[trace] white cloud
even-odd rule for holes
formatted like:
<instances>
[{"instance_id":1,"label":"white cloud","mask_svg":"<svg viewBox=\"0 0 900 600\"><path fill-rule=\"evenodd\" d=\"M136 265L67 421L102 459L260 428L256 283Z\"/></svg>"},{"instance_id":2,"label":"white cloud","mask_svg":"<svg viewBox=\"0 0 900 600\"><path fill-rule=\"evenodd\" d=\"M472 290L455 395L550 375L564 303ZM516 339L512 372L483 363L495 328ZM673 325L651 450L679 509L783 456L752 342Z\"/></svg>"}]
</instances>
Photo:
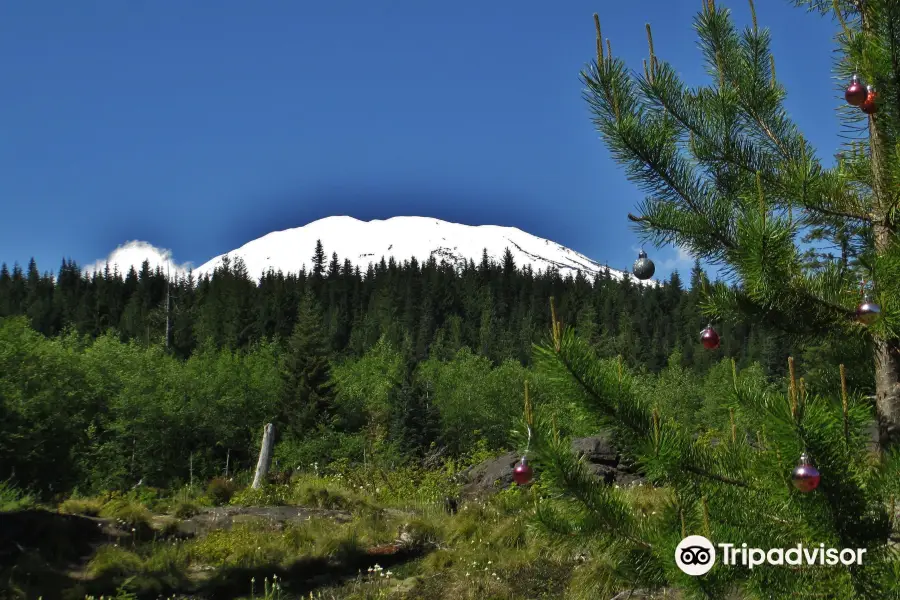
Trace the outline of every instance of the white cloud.
<instances>
[{"instance_id":1,"label":"white cloud","mask_svg":"<svg viewBox=\"0 0 900 600\"><path fill-rule=\"evenodd\" d=\"M139 272L144 261L148 260L152 271L158 266L164 271L168 270L171 276L186 274L193 265L189 262L177 264L173 259L171 250L156 247L149 243L135 240L127 242L119 246L107 258L98 260L81 268L83 272L92 273L103 270L108 263L111 271L115 268L124 275L133 267Z\"/></svg>"},{"instance_id":2,"label":"white cloud","mask_svg":"<svg viewBox=\"0 0 900 600\"><path fill-rule=\"evenodd\" d=\"M663 260L661 266L666 269L673 270L693 266L695 260L694 258L687 249L681 246L676 246L677 255L673 258Z\"/></svg>"}]
</instances>

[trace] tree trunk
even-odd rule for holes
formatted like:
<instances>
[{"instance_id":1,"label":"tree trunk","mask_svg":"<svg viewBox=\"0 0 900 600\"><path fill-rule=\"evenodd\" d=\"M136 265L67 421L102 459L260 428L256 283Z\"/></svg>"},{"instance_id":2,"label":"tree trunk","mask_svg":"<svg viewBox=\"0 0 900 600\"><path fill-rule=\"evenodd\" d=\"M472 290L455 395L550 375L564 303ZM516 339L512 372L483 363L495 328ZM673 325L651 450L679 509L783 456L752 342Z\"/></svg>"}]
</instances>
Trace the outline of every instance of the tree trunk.
<instances>
[{"instance_id":1,"label":"tree trunk","mask_svg":"<svg viewBox=\"0 0 900 600\"><path fill-rule=\"evenodd\" d=\"M875 348L876 405L879 424L879 444L883 449L900 443L900 360L898 360L898 345L896 340L876 340Z\"/></svg>"},{"instance_id":2,"label":"tree trunk","mask_svg":"<svg viewBox=\"0 0 900 600\"><path fill-rule=\"evenodd\" d=\"M267 476L275 437L274 434L274 427L272 423L268 423L265 427L257 466L254 479L251 487L257 490L265 481Z\"/></svg>"},{"instance_id":3,"label":"tree trunk","mask_svg":"<svg viewBox=\"0 0 900 600\"><path fill-rule=\"evenodd\" d=\"M900 443L900 340L876 338L874 348L876 405L879 429L879 445L883 449ZM887 225L875 224L875 252L880 255L886 253L892 241L893 233Z\"/></svg>"},{"instance_id":4,"label":"tree trunk","mask_svg":"<svg viewBox=\"0 0 900 600\"><path fill-rule=\"evenodd\" d=\"M876 404L878 422L879 444L882 450L900 442L900 353L900 340L876 338L874 347ZM868 119L872 174L872 189L874 197L873 226L875 254L879 256L886 254L893 242L894 232L892 228L890 184L883 161L883 139L878 115L870 115ZM865 35L873 35L870 16L863 6L861 10L862 30Z\"/></svg>"}]
</instances>

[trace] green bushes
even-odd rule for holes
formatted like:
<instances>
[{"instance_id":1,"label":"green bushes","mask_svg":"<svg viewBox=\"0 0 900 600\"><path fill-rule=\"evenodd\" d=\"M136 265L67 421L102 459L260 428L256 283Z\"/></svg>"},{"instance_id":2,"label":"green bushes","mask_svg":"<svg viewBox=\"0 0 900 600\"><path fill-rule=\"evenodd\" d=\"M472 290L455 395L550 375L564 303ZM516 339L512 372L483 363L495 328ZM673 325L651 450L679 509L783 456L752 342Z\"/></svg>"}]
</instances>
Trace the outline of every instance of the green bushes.
<instances>
[{"instance_id":1,"label":"green bushes","mask_svg":"<svg viewBox=\"0 0 900 600\"><path fill-rule=\"evenodd\" d=\"M66 500L59 505L59 511L68 514L95 517L99 516L104 504L103 500L96 498L82 498L74 497Z\"/></svg>"},{"instance_id":2,"label":"green bushes","mask_svg":"<svg viewBox=\"0 0 900 600\"><path fill-rule=\"evenodd\" d=\"M30 507L34 503L34 499L28 494L24 492L10 482L0 481L0 512L7 511L12 511Z\"/></svg>"},{"instance_id":3,"label":"green bushes","mask_svg":"<svg viewBox=\"0 0 900 600\"><path fill-rule=\"evenodd\" d=\"M236 484L231 480L223 478L215 478L208 483L206 490L206 494L210 501L216 506L226 505L230 502L237 490Z\"/></svg>"}]
</instances>

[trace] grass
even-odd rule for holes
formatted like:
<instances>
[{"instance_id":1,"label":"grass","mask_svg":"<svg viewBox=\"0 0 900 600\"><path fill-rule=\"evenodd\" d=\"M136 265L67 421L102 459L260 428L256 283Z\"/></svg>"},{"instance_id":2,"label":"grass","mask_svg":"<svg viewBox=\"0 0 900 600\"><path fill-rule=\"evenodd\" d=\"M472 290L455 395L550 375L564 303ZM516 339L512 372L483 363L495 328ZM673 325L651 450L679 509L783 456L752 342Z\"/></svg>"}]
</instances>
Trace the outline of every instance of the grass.
<instances>
[{"instance_id":1,"label":"grass","mask_svg":"<svg viewBox=\"0 0 900 600\"><path fill-rule=\"evenodd\" d=\"M93 498L70 498L58 506L59 512L107 519L124 534L99 545L85 565L83 581L73 584L68 597L153 598L195 593L199 597L340 600L411 599L448 600L504 600L565 598L569 587L581 579L579 558L551 549L530 525L535 504L530 490L516 488L500 492L488 500L462 504L456 514L446 514L441 496L448 488L409 484L359 486L352 478L301 475L289 485L265 487L259 490L237 489L222 480L200 491L183 489L170 494L116 494ZM178 528L178 522L208 510L220 512L225 499L230 507L304 506L307 512L286 522L236 521L229 527L204 529L195 538L181 539L171 536ZM649 515L667 501L664 491L636 488L627 491L636 511ZM38 597L27 593L17 597Z\"/></svg>"},{"instance_id":2,"label":"grass","mask_svg":"<svg viewBox=\"0 0 900 600\"><path fill-rule=\"evenodd\" d=\"M6 512L28 508L34 505L35 501L31 496L8 481L0 481L0 512Z\"/></svg>"},{"instance_id":3,"label":"grass","mask_svg":"<svg viewBox=\"0 0 900 600\"><path fill-rule=\"evenodd\" d=\"M104 505L103 499L95 498L86 498L74 497L64 501L59 505L58 510L63 513L67 514L94 517L99 517Z\"/></svg>"}]
</instances>

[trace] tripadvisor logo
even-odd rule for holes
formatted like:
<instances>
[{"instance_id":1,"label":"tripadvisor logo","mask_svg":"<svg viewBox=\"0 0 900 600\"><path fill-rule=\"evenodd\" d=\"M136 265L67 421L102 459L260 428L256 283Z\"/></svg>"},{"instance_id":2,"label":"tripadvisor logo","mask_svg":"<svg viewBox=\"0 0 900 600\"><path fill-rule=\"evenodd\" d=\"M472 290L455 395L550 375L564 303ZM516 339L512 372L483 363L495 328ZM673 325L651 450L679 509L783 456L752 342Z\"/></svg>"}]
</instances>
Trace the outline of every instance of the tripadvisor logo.
<instances>
[{"instance_id":1,"label":"tripadvisor logo","mask_svg":"<svg viewBox=\"0 0 900 600\"><path fill-rule=\"evenodd\" d=\"M695 535L684 538L678 545L675 552L675 558L677 566L685 573L692 576L697 576L705 574L712 568L715 563L716 557L716 552L712 543L706 537Z\"/></svg>"},{"instance_id":2,"label":"tripadvisor logo","mask_svg":"<svg viewBox=\"0 0 900 600\"><path fill-rule=\"evenodd\" d=\"M717 545L721 553L722 564L729 566L740 565L751 569L763 565L779 566L784 565L798 566L807 565L835 566L841 564L846 566L862 564L866 549L847 549L826 548L824 543L816 547L805 547L801 544L788 548L776 548L765 550L758 548L749 548L747 544L721 543ZM702 536L694 535L684 538L675 549L675 560L678 567L685 573L692 576L702 575L710 571L716 562L717 550L711 541Z\"/></svg>"}]
</instances>

